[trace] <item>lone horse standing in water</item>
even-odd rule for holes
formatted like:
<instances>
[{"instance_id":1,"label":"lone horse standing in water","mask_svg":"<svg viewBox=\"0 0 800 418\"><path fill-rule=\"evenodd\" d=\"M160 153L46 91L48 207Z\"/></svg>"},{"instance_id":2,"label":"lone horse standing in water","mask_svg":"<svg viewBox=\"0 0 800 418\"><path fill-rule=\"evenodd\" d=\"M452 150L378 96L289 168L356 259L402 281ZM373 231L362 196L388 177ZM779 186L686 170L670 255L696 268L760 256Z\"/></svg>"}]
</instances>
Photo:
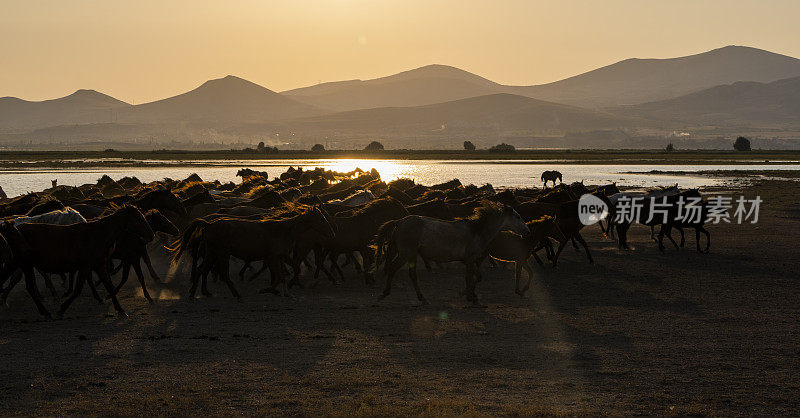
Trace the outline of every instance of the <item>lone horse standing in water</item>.
<instances>
[{"instance_id":1,"label":"lone horse standing in water","mask_svg":"<svg viewBox=\"0 0 800 418\"><path fill-rule=\"evenodd\" d=\"M385 288L379 300L384 298L390 294L393 276L403 265L408 264L409 275L420 303L427 304L426 300L419 289L416 270L416 263L419 255L426 261L445 262L460 261L466 264L466 296L468 301L478 304L475 292L476 277L478 274L479 262L486 257L488 244L501 230L508 229L524 236L530 235L530 231L520 216L512 207L506 205L492 204L488 203L484 206L477 208L471 218L448 221L422 216L412 215L383 224L378 231L376 242L377 246L376 259L380 260L385 247L386 262L385 271L387 276Z\"/></svg>"},{"instance_id":2,"label":"lone horse standing in water","mask_svg":"<svg viewBox=\"0 0 800 418\"><path fill-rule=\"evenodd\" d=\"M558 171L552 170L554 171L544 171L541 176L541 181L543 181L545 187L547 187L547 182L552 181L554 187L556 184L555 180L557 179L561 183L563 183L562 178L562 174Z\"/></svg>"}]
</instances>

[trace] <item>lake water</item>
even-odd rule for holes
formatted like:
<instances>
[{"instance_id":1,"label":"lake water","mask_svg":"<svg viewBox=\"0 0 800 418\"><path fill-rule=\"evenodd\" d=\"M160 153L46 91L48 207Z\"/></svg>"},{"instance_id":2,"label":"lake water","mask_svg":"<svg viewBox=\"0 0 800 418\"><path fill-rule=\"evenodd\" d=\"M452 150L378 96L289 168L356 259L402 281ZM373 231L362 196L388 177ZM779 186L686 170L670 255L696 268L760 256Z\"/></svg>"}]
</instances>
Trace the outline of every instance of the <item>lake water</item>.
<instances>
[{"instance_id":1,"label":"lake water","mask_svg":"<svg viewBox=\"0 0 800 418\"><path fill-rule=\"evenodd\" d=\"M407 176L422 184L434 184L458 178L465 184L479 184L490 183L497 187L518 187L541 186L540 177L542 171L557 169L562 173L564 182L583 181L587 184L600 184L615 182L623 186L649 186L678 184L682 187L696 187L719 186L736 180L730 178L694 175L667 174L671 172L713 170L799 170L800 166L796 161L779 164L714 165L682 165L568 164L555 162L422 160L341 160L309 159L311 160L178 161L170 162L170 166L163 166L164 162L142 161L145 166L130 167L54 168L8 169L0 170L0 185L10 197L30 191L39 191L49 187L52 179L57 179L59 184L76 186L87 183L95 183L104 173L116 179L126 176L135 176L144 182L166 178L181 179L195 172L204 180L241 181L235 175L239 168L247 167L267 172L272 176L282 173L291 165L307 168L322 167L338 171L350 171L357 167L366 170L373 168L378 170L385 181ZM656 170L668 173L648 174L632 174L624 172L645 172ZM146 164L161 165L150 167Z\"/></svg>"}]
</instances>

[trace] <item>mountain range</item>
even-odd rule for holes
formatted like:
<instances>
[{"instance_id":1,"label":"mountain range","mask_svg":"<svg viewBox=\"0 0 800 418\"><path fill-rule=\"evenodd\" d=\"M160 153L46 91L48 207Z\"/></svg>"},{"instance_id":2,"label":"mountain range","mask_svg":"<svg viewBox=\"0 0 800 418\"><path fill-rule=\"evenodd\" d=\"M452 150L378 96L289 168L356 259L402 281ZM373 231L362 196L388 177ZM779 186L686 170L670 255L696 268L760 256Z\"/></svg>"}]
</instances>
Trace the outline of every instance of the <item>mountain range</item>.
<instances>
[{"instance_id":1,"label":"mountain range","mask_svg":"<svg viewBox=\"0 0 800 418\"><path fill-rule=\"evenodd\" d=\"M49 139L73 132L100 132L106 136L125 131L126 138L151 137L161 131L176 132L183 128L195 136L205 131L248 132L255 137L271 134L277 130L323 133L327 130L338 135L446 135L457 132L533 134L632 128L669 128L690 126L727 125L759 127L800 126L800 59L748 47L730 46L695 55L666 59L629 59L553 83L529 86L506 86L452 66L431 65L380 78L323 83L279 93L233 75L211 80L184 94L135 106L93 90L79 90L64 98L35 102L9 97L0 98L0 132L20 138L39 138L44 131Z\"/></svg>"}]
</instances>

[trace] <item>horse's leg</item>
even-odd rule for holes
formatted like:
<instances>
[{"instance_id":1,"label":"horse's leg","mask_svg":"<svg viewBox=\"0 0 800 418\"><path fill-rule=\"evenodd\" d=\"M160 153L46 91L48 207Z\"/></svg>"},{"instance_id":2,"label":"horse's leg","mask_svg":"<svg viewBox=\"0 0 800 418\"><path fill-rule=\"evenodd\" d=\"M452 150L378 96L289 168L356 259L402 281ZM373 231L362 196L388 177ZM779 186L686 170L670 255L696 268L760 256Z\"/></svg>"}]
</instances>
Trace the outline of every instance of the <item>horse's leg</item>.
<instances>
[{"instance_id":1,"label":"horse's leg","mask_svg":"<svg viewBox=\"0 0 800 418\"><path fill-rule=\"evenodd\" d=\"M135 272L140 283L143 295L150 304L152 304L153 300L150 295L147 289L145 282L143 273L138 258L132 265Z\"/></svg>"},{"instance_id":2,"label":"horse's leg","mask_svg":"<svg viewBox=\"0 0 800 418\"><path fill-rule=\"evenodd\" d=\"M68 283L66 292L62 295L62 297L66 297L73 293L74 289L75 277L76 273L77 272L73 271L69 273L68 279Z\"/></svg>"},{"instance_id":3,"label":"horse's leg","mask_svg":"<svg viewBox=\"0 0 800 418\"><path fill-rule=\"evenodd\" d=\"M524 295L527 291L531 285L533 278L533 271L531 266L529 262L529 260L525 260L522 264L523 269L525 269L528 275L528 281L524 288L521 291L520 296L524 296Z\"/></svg>"},{"instance_id":4,"label":"horse's leg","mask_svg":"<svg viewBox=\"0 0 800 418\"><path fill-rule=\"evenodd\" d=\"M675 241L671 235L672 227L671 225L661 225L661 227L659 233L660 235L662 230L665 230L664 234L666 235L666 236L674 246L677 251L679 248L679 244ZM663 242L663 237L661 239ZM663 246L664 245L660 243L660 245L662 245Z\"/></svg>"},{"instance_id":5,"label":"horse's leg","mask_svg":"<svg viewBox=\"0 0 800 418\"><path fill-rule=\"evenodd\" d=\"M11 276L11 280L7 286L2 292L2 306L8 308L7 299L11 291L23 278L24 273L21 269L17 269ZM27 280L26 285L27 287ZM38 294L38 288L37 291Z\"/></svg>"},{"instance_id":6,"label":"horse's leg","mask_svg":"<svg viewBox=\"0 0 800 418\"><path fill-rule=\"evenodd\" d=\"M391 290L391 286L393 278L396 273L405 263L405 261L401 259L399 255L387 262L385 269L386 275L386 281L383 293L378 298L379 301L385 298L390 294Z\"/></svg>"},{"instance_id":7,"label":"horse's leg","mask_svg":"<svg viewBox=\"0 0 800 418\"><path fill-rule=\"evenodd\" d=\"M369 247L362 247L359 252L361 255L363 263L363 270L365 285L369 286L374 284L374 277L372 273L374 269L375 260L374 259L374 254Z\"/></svg>"},{"instance_id":8,"label":"horse's leg","mask_svg":"<svg viewBox=\"0 0 800 418\"><path fill-rule=\"evenodd\" d=\"M655 236L654 229L655 225L650 225L650 238L655 241L656 237Z\"/></svg>"},{"instance_id":9,"label":"horse's leg","mask_svg":"<svg viewBox=\"0 0 800 418\"><path fill-rule=\"evenodd\" d=\"M543 266L543 261L534 250L533 252L532 250L531 254L537 263L538 265Z\"/></svg>"},{"instance_id":10,"label":"horse's leg","mask_svg":"<svg viewBox=\"0 0 800 418\"><path fill-rule=\"evenodd\" d=\"M675 225L674 228L678 230L680 233L681 234L680 247L683 248L685 244L685 233L683 227L682 227L679 225Z\"/></svg>"},{"instance_id":11,"label":"horse's leg","mask_svg":"<svg viewBox=\"0 0 800 418\"><path fill-rule=\"evenodd\" d=\"M33 300L40 314L41 315L48 319L51 318L50 314L43 304L35 281L35 276L32 268L28 269L25 269L24 273L26 286L27 291Z\"/></svg>"},{"instance_id":12,"label":"horse's leg","mask_svg":"<svg viewBox=\"0 0 800 418\"><path fill-rule=\"evenodd\" d=\"M657 238L654 238L654 240L657 244L658 245L658 249L663 253L665 250L665 248L663 244L663 239L666 234L664 227L662 226L658 234Z\"/></svg>"},{"instance_id":13,"label":"horse's leg","mask_svg":"<svg viewBox=\"0 0 800 418\"><path fill-rule=\"evenodd\" d=\"M112 276L119 272L122 267L122 263L121 262L118 266L114 267L112 262L110 273Z\"/></svg>"},{"instance_id":14,"label":"horse's leg","mask_svg":"<svg viewBox=\"0 0 800 418\"><path fill-rule=\"evenodd\" d=\"M62 281L62 288L64 288L66 286L67 282L67 276L66 274L62 272L63 273L59 273L59 275Z\"/></svg>"},{"instance_id":15,"label":"horse's leg","mask_svg":"<svg viewBox=\"0 0 800 418\"><path fill-rule=\"evenodd\" d=\"M70 296L63 302L58 312L58 316L63 316L66 311L73 301L79 296L82 291L83 286L86 281L88 275L88 281L92 281L91 273L91 269L82 268L77 272L77 276L74 290Z\"/></svg>"},{"instance_id":16,"label":"horse's leg","mask_svg":"<svg viewBox=\"0 0 800 418\"><path fill-rule=\"evenodd\" d=\"M240 278L240 282L244 282L246 269L247 270L251 268L250 261L246 261L240 270L238 274L239 278Z\"/></svg>"},{"instance_id":17,"label":"horse's leg","mask_svg":"<svg viewBox=\"0 0 800 418\"><path fill-rule=\"evenodd\" d=\"M334 270L338 273L340 277L342 282L346 279L345 278L343 272L337 262L338 255L334 256L335 255L332 251L329 255L329 259L331 263Z\"/></svg>"},{"instance_id":18,"label":"horse's leg","mask_svg":"<svg viewBox=\"0 0 800 418\"><path fill-rule=\"evenodd\" d=\"M408 267L409 275L418 299L423 305L427 305L428 303L424 296L422 294L419 287L418 282L416 267L416 258L408 263Z\"/></svg>"},{"instance_id":19,"label":"horse's leg","mask_svg":"<svg viewBox=\"0 0 800 418\"><path fill-rule=\"evenodd\" d=\"M552 263L554 269L557 265L557 261L562 251L566 244L567 244L568 240L564 239L566 240L559 242L559 246L553 258Z\"/></svg>"},{"instance_id":20,"label":"horse's leg","mask_svg":"<svg viewBox=\"0 0 800 418\"><path fill-rule=\"evenodd\" d=\"M209 268L208 263L207 257L199 266L194 265L196 260L193 260L193 263L190 280L192 284L189 290L189 298L195 298L197 288L202 274Z\"/></svg>"},{"instance_id":21,"label":"horse's leg","mask_svg":"<svg viewBox=\"0 0 800 418\"><path fill-rule=\"evenodd\" d=\"M95 282L93 281L92 276L91 269L90 271L87 280L86 280L88 284L94 298L100 303L104 303L104 299L101 297L97 291Z\"/></svg>"},{"instance_id":22,"label":"horse's leg","mask_svg":"<svg viewBox=\"0 0 800 418\"><path fill-rule=\"evenodd\" d=\"M145 247L145 251L141 252L141 256L148 270L150 277L156 282L160 283L163 281L160 277L155 271L152 265L148 252Z\"/></svg>"},{"instance_id":23,"label":"horse's leg","mask_svg":"<svg viewBox=\"0 0 800 418\"><path fill-rule=\"evenodd\" d=\"M575 236L571 237L571 241L573 248L577 251L579 251L580 248L578 246L576 240Z\"/></svg>"},{"instance_id":24,"label":"horse's leg","mask_svg":"<svg viewBox=\"0 0 800 418\"><path fill-rule=\"evenodd\" d=\"M592 263L593 265L593 259L591 255L587 244L580 233L576 232L577 233L573 237L578 240L584 248L588 259L591 265Z\"/></svg>"},{"instance_id":25,"label":"horse's leg","mask_svg":"<svg viewBox=\"0 0 800 418\"><path fill-rule=\"evenodd\" d=\"M628 251L629 247L627 241L627 232L631 224L626 222L626 223L617 224L616 229L619 242L619 247Z\"/></svg>"},{"instance_id":26,"label":"horse's leg","mask_svg":"<svg viewBox=\"0 0 800 418\"><path fill-rule=\"evenodd\" d=\"M288 289L283 276L282 262L279 257L270 257L270 259L264 261L269 265L271 276L270 286L260 290L259 293L271 293L283 296L288 295ZM281 286L281 290L277 290L279 285Z\"/></svg>"},{"instance_id":27,"label":"horse's leg","mask_svg":"<svg viewBox=\"0 0 800 418\"><path fill-rule=\"evenodd\" d=\"M219 280L218 275L214 270L214 264L210 263L207 269L203 271L203 272L200 278L201 282L201 294L205 297L212 297L213 295L208 289L208 275L213 274L215 282Z\"/></svg>"},{"instance_id":28,"label":"horse's leg","mask_svg":"<svg viewBox=\"0 0 800 418\"><path fill-rule=\"evenodd\" d=\"M703 225L698 226L700 227L696 227L696 232L697 250L702 253L708 253L710 250L710 233L709 231L705 229ZM705 251L700 250L700 232L702 232L706 235L707 241L707 243Z\"/></svg>"},{"instance_id":29,"label":"horse's leg","mask_svg":"<svg viewBox=\"0 0 800 418\"><path fill-rule=\"evenodd\" d=\"M515 291L518 295L522 295L522 293L520 289L520 279L522 268L522 263L518 261L516 262L515 263Z\"/></svg>"},{"instance_id":30,"label":"horse's leg","mask_svg":"<svg viewBox=\"0 0 800 418\"><path fill-rule=\"evenodd\" d=\"M111 300L114 307L120 317L127 317L127 315L119 303L118 299L114 291L113 284L111 283L111 279L105 265L103 265L98 269L97 273L101 281L106 288L107 292L111 294Z\"/></svg>"},{"instance_id":31,"label":"horse's leg","mask_svg":"<svg viewBox=\"0 0 800 418\"><path fill-rule=\"evenodd\" d=\"M329 269L324 265L325 260L326 250L321 245L314 248L315 258L315 265L317 269L315 272L315 279L317 278L320 270L327 276L330 281L335 283L335 279L333 275Z\"/></svg>"},{"instance_id":32,"label":"horse's leg","mask_svg":"<svg viewBox=\"0 0 800 418\"><path fill-rule=\"evenodd\" d=\"M50 274L46 273L43 272L37 269L37 270L42 277L45 284L48 289L53 297L57 297L59 295L58 294L50 277Z\"/></svg>"},{"instance_id":33,"label":"horse's leg","mask_svg":"<svg viewBox=\"0 0 800 418\"><path fill-rule=\"evenodd\" d=\"M262 264L261 268L252 275L248 280L249 283L257 278L265 271L269 268L267 264L268 263L262 262Z\"/></svg>"},{"instance_id":34,"label":"horse's leg","mask_svg":"<svg viewBox=\"0 0 800 418\"><path fill-rule=\"evenodd\" d=\"M131 265L128 261L123 260L121 263L122 269L122 277L120 282L114 290L114 294L117 294L123 286L127 281L129 277ZM110 294L109 296L106 298L110 298Z\"/></svg>"},{"instance_id":35,"label":"horse's leg","mask_svg":"<svg viewBox=\"0 0 800 418\"><path fill-rule=\"evenodd\" d=\"M325 256L325 251L323 247L319 246L320 247L314 248L315 270L314 276L315 282L314 286L316 286L320 270L325 274L332 283L336 284L335 278L328 269L324 266Z\"/></svg>"},{"instance_id":36,"label":"horse's leg","mask_svg":"<svg viewBox=\"0 0 800 418\"><path fill-rule=\"evenodd\" d=\"M433 270L433 269L430 263L427 259L423 258L423 262L425 267L428 272L432 272Z\"/></svg>"},{"instance_id":37,"label":"horse's leg","mask_svg":"<svg viewBox=\"0 0 800 418\"><path fill-rule=\"evenodd\" d=\"M230 257L226 255L225 256L219 257L216 263L216 272L220 279L225 282L233 296L241 301L241 297L234 284L231 280L229 276L229 263Z\"/></svg>"}]
</instances>

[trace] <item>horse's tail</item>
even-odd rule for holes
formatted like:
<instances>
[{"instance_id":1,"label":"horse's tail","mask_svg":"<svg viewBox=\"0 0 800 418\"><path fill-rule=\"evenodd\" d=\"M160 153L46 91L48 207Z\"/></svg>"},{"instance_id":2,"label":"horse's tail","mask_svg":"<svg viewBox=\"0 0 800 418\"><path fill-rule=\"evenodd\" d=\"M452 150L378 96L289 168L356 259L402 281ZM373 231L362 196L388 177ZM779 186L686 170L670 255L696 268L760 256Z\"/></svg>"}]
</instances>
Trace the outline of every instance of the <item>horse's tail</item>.
<instances>
[{"instance_id":1,"label":"horse's tail","mask_svg":"<svg viewBox=\"0 0 800 418\"><path fill-rule=\"evenodd\" d=\"M389 244L390 246L394 239L398 224L398 220L391 220L380 226L377 232L375 241L376 243L375 269L381 264L383 255L385 254L385 247Z\"/></svg>"},{"instance_id":2,"label":"horse's tail","mask_svg":"<svg viewBox=\"0 0 800 418\"><path fill-rule=\"evenodd\" d=\"M183 256L187 249L196 247L197 243L202 237L204 229L209 223L208 221L201 219L197 219L191 223L177 240L173 244L173 248L165 247L168 251L172 253L172 263L177 264Z\"/></svg>"}]
</instances>

